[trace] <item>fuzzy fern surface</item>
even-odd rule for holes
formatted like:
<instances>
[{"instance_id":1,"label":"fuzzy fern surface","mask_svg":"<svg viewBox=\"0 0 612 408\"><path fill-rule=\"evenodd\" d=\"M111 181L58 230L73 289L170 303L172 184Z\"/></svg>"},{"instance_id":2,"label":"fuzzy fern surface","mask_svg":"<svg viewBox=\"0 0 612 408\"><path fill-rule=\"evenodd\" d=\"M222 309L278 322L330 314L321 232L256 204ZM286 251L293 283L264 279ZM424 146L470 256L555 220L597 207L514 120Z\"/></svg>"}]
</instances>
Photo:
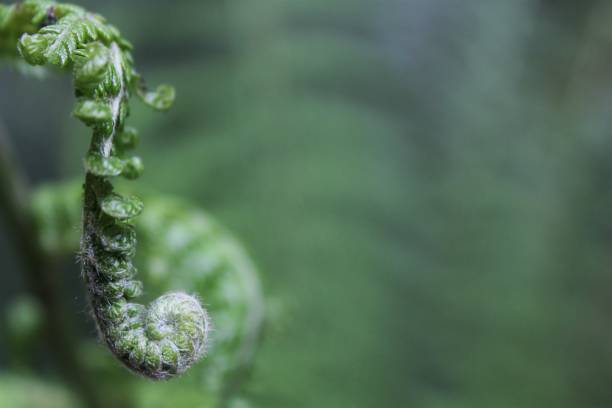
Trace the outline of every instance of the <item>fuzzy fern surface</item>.
<instances>
[{"instance_id":1,"label":"fuzzy fern surface","mask_svg":"<svg viewBox=\"0 0 612 408\"><path fill-rule=\"evenodd\" d=\"M244 249L214 218L185 201L150 193L141 193L148 206L143 215L134 220L134 226L139 236L140 246L137 258L138 263L145 266L140 275L148 289L148 297L182 288L206 299L209 311L215 318L213 350L206 363L194 368L189 376L182 381L183 385L192 383L200 392L204 386L210 396L221 396L225 389L231 387L249 368L263 321L263 302L255 267ZM41 186L32 197L32 210L35 217L38 236L45 251L55 255L70 254L79 247L79 235L76 227L80 218L80 187L77 182ZM86 348L86 354L98 378L116 378L113 366L95 357L96 353L92 348ZM139 384L143 398L151 393L150 383ZM124 385L130 382L119 376ZM117 394L117 384L113 383L112 387ZM162 392L173 392L165 386ZM184 387L177 386L180 392L185 392ZM133 387L125 392L134 393Z\"/></svg>"},{"instance_id":2,"label":"fuzzy fern surface","mask_svg":"<svg viewBox=\"0 0 612 408\"><path fill-rule=\"evenodd\" d=\"M83 222L79 256L93 311L102 337L111 350L127 367L140 374L155 379L166 379L184 372L204 355L210 326L208 314L196 297L180 292L166 294L153 301L148 308L131 301L142 294L142 283L135 279L136 271L132 261L136 248L136 236L132 221L144 208L142 201L134 196L123 196L115 192L111 180L119 175L132 180L139 177L143 170L142 159L128 155L128 150L136 146L137 131L124 125L129 112L128 100L133 93L139 95L143 102L158 110L168 109L174 99L174 89L164 84L155 92L148 92L139 74L134 69L130 43L123 38L117 29L100 16L73 5L41 0L29 0L0 8L0 53L15 57L15 45L20 56L30 65L49 65L72 72L77 100L73 114L94 131L85 162L86 174L84 188Z\"/></svg>"}]
</instances>

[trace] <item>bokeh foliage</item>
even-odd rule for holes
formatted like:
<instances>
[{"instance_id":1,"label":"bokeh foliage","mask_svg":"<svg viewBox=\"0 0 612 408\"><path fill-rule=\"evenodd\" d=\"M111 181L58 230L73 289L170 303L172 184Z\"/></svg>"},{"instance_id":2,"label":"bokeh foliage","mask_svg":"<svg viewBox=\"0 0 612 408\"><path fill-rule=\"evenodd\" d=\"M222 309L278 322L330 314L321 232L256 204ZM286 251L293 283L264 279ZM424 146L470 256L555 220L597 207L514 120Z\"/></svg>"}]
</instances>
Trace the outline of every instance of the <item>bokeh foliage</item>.
<instances>
[{"instance_id":1,"label":"bokeh foliage","mask_svg":"<svg viewBox=\"0 0 612 408\"><path fill-rule=\"evenodd\" d=\"M253 407L341 407L404 406L424 408L528 407L599 407L611 405L612 357L610 227L612 223L610 92L612 88L612 8L607 1L363 0L264 1L226 0L139 1L92 2L84 4L109 17L136 46L136 58L152 82L170 81L178 88L175 109L162 118L137 108L132 115L143 136L142 155L149 164L142 182L158 190L192 198L226 224L246 242L260 269L274 324L269 328L244 394ZM67 83L54 79L42 86L2 72L0 110L13 133L24 161L36 181L78 175L87 141L83 129L67 117L71 97ZM3 274L0 305L6 305L18 283L14 274ZM0 237L4 267L18 272L8 237ZM65 277L74 294L81 294L75 270ZM26 107L37 110L37 123L20 114ZM48 107L42 102L51 97L58 103Z\"/></svg>"}]
</instances>

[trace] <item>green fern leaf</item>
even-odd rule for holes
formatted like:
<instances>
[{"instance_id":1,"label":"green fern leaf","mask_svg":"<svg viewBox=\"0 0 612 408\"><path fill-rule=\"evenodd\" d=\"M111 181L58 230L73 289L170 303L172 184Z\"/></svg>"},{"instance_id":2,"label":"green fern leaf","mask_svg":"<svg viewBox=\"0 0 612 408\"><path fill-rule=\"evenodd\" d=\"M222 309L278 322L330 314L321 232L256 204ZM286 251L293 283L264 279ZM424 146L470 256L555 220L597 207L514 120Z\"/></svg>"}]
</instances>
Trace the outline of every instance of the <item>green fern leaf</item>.
<instances>
[{"instance_id":1,"label":"green fern leaf","mask_svg":"<svg viewBox=\"0 0 612 408\"><path fill-rule=\"evenodd\" d=\"M77 13L73 12L60 20L55 24L43 28L36 34L24 34L17 45L22 56L30 63L34 65L52 64L61 67L68 67L73 61L75 52L79 45L98 40L108 45L120 37L119 32L114 27L104 24L105 20L96 14L86 13Z\"/></svg>"},{"instance_id":2,"label":"green fern leaf","mask_svg":"<svg viewBox=\"0 0 612 408\"><path fill-rule=\"evenodd\" d=\"M87 124L103 123L112 119L112 112L111 107L108 102L101 100L95 100L85 99L78 102L72 114Z\"/></svg>"},{"instance_id":3,"label":"green fern leaf","mask_svg":"<svg viewBox=\"0 0 612 408\"><path fill-rule=\"evenodd\" d=\"M74 71L75 83L76 88L85 92L94 90L109 74L110 57L108 48L98 42L94 42L89 44L83 49L76 50L73 57L75 65Z\"/></svg>"},{"instance_id":4,"label":"green fern leaf","mask_svg":"<svg viewBox=\"0 0 612 408\"><path fill-rule=\"evenodd\" d=\"M138 95L143 102L147 105L154 109L161 111L169 109L172 105L174 101L175 97L175 88L169 85L163 84L159 85L155 91L150 91L138 90Z\"/></svg>"}]
</instances>

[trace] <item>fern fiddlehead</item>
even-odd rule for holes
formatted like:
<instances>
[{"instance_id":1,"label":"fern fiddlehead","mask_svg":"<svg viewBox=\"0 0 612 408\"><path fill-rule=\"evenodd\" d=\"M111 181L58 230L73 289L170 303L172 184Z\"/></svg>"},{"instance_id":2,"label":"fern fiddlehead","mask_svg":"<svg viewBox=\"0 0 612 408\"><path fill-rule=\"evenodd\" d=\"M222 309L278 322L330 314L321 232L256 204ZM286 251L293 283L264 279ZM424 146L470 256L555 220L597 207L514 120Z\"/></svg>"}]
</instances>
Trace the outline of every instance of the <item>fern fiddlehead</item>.
<instances>
[{"instance_id":1,"label":"fern fiddlehead","mask_svg":"<svg viewBox=\"0 0 612 408\"><path fill-rule=\"evenodd\" d=\"M136 247L136 237L132 221L144 208L143 202L134 196L126 197L115 192L111 180L119 175L129 179L138 178L144 169L139 157L128 157L128 151L137 143L137 132L124 125L129 112L128 100L134 92L147 104L158 110L168 109L174 98L174 90L168 86L161 86L154 92L145 91L140 77L133 67L130 43L121 37L119 31L100 16L73 5L56 3L46 0L28 0L11 6L0 6L0 55L15 55L15 44L20 56L30 65L49 65L72 71L77 101L73 114L94 131L90 146L84 161L86 173L84 187L81 245L79 256L93 311L101 336L114 354L133 371L154 379L167 379L185 371L205 353L209 328L209 317L196 298L185 293L175 292L161 296L146 307L131 301L142 293L142 285L135 277L137 271L132 261Z\"/></svg>"},{"instance_id":2,"label":"fern fiddlehead","mask_svg":"<svg viewBox=\"0 0 612 408\"><path fill-rule=\"evenodd\" d=\"M233 393L248 373L261 331L263 322L263 300L256 268L242 244L211 215L186 201L158 193L143 191L137 188L133 191L146 201L146 212L133 220L139 239L139 246L136 258L139 265L143 266L138 277L145 283L148 298L182 287L205 298L210 312L214 315L217 328L212 347L214 352L209 355L206 363L193 368L188 378L183 379L177 387L193 384L197 389L201 398L213 399ZM31 203L37 232L41 245L47 253L57 256L73 253L79 245L79 232L73 227L79 223L81 210L79 182L44 185L33 191ZM154 384L137 382L145 386L140 391L149 398L152 391L157 389ZM103 377L114 368L107 363L106 367L96 367L95 375ZM93 356L95 349L87 348L87 356ZM169 393L173 388L163 387L161 393Z\"/></svg>"}]
</instances>

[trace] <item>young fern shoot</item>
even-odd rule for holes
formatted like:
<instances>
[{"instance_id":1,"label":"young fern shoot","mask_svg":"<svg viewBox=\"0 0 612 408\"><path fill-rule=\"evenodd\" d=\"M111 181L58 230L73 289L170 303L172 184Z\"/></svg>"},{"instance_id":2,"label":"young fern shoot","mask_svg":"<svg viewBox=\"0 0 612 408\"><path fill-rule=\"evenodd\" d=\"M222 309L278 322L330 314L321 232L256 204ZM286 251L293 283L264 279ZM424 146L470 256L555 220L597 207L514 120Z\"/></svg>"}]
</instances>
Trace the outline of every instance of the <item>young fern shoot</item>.
<instances>
[{"instance_id":1,"label":"young fern shoot","mask_svg":"<svg viewBox=\"0 0 612 408\"><path fill-rule=\"evenodd\" d=\"M128 101L134 92L148 105L160 111L169 108L174 98L174 88L163 85L154 92L145 91L140 75L134 70L130 43L121 37L120 32L102 17L70 4L60 4L45 0L27 0L11 6L0 6L0 55L16 55L10 49L15 46L20 56L30 65L51 65L72 72L77 100L73 114L93 130L93 135L89 149L84 161L86 173L84 187L81 245L79 256L94 316L102 338L117 358L133 371L154 379L167 379L183 373L205 354L210 324L207 312L195 297L179 292L162 295L147 307L131 301L142 293L142 283L134 278L137 271L132 261L136 248L136 235L131 220L145 208L140 198L116 194L111 181L119 175L129 179L139 178L143 170L141 158L128 156L128 151L137 144L137 131L125 125L129 110Z\"/></svg>"}]
</instances>

